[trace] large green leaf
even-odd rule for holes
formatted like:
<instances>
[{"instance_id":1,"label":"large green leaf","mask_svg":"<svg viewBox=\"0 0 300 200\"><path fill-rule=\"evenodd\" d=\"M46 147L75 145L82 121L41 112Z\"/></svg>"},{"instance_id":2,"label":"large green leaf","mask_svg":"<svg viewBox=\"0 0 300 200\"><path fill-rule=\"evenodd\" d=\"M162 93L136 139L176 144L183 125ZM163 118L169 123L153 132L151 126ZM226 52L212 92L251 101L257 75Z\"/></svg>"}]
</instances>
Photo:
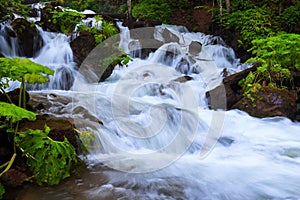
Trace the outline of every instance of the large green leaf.
<instances>
[{"instance_id":1,"label":"large green leaf","mask_svg":"<svg viewBox=\"0 0 300 200\"><path fill-rule=\"evenodd\" d=\"M35 63L32 61L28 59L24 58L0 58L0 78L4 77L9 78L13 80L24 81L31 84L38 83L43 83L48 81L48 78L44 75L52 75L54 74L54 70L49 69L49 68L39 64Z\"/></svg>"},{"instance_id":2,"label":"large green leaf","mask_svg":"<svg viewBox=\"0 0 300 200\"><path fill-rule=\"evenodd\" d=\"M21 120L27 118L25 119L32 120L32 121L36 119L36 114L32 112L17 106L13 104L2 102L0 102L0 117L4 117L6 120L11 122L14 123Z\"/></svg>"},{"instance_id":3,"label":"large green leaf","mask_svg":"<svg viewBox=\"0 0 300 200\"><path fill-rule=\"evenodd\" d=\"M23 152L26 157L27 155L27 163L31 170L32 170L37 183L41 185L44 183L51 185L58 184L62 180L70 176L70 171L72 164L77 163L77 158L75 148L70 144L66 138L65 138L63 142L55 141L48 137L49 128L47 126L45 132L40 130L29 130L25 132L18 133L15 138L15 141L18 146Z\"/></svg>"}]
</instances>

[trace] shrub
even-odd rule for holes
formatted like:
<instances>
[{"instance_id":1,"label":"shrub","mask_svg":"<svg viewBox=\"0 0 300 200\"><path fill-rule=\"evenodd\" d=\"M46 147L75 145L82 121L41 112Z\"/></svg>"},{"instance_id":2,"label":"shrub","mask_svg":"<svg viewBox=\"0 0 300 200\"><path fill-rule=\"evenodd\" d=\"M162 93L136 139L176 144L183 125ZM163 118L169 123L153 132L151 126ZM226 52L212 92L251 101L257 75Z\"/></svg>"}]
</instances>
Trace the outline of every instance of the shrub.
<instances>
[{"instance_id":1,"label":"shrub","mask_svg":"<svg viewBox=\"0 0 300 200\"><path fill-rule=\"evenodd\" d=\"M252 41L253 47L249 50L256 56L248 60L247 62L261 62L261 66L253 73L249 73L247 77L239 82L243 89L244 93L246 94L253 89L253 85L256 84L272 85L274 87L286 87L285 82L290 82L291 78L291 71L295 71L300 70L300 35L294 34L281 33L279 35L267 38L261 39L257 39Z\"/></svg>"},{"instance_id":2,"label":"shrub","mask_svg":"<svg viewBox=\"0 0 300 200\"><path fill-rule=\"evenodd\" d=\"M171 14L171 10L170 6L166 3L158 0L152 0L148 1L144 0L139 3L133 6L132 13L133 17L141 19L150 19L159 20L163 22L164 23L168 23L170 14Z\"/></svg>"}]
</instances>

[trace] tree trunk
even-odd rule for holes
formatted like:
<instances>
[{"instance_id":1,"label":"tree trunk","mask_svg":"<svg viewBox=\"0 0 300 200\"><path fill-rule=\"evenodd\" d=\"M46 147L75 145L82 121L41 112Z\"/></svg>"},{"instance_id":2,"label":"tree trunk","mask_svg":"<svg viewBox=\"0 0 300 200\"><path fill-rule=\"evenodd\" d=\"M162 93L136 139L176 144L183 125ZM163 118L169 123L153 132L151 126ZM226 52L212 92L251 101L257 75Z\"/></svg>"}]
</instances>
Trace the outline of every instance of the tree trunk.
<instances>
[{"instance_id":1,"label":"tree trunk","mask_svg":"<svg viewBox=\"0 0 300 200\"><path fill-rule=\"evenodd\" d=\"M222 1L223 0L219 0L220 11L220 15L222 15L223 10Z\"/></svg>"},{"instance_id":2,"label":"tree trunk","mask_svg":"<svg viewBox=\"0 0 300 200\"><path fill-rule=\"evenodd\" d=\"M226 0L226 7L229 13L232 11L229 9L231 9L230 6L230 0Z\"/></svg>"},{"instance_id":3,"label":"tree trunk","mask_svg":"<svg viewBox=\"0 0 300 200\"><path fill-rule=\"evenodd\" d=\"M131 30L133 28L133 24L132 11L132 1L131 0L127 0L128 15L128 26Z\"/></svg>"}]
</instances>

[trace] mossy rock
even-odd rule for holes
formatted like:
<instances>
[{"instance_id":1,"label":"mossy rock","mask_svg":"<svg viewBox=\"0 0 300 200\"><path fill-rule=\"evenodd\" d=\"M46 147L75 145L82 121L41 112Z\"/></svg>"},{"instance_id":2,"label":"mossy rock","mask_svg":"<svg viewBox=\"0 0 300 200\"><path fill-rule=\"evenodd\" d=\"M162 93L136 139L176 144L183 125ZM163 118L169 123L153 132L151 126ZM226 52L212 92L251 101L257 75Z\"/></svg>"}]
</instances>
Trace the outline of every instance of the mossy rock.
<instances>
[{"instance_id":1,"label":"mossy rock","mask_svg":"<svg viewBox=\"0 0 300 200\"><path fill-rule=\"evenodd\" d=\"M244 111L248 113L252 116L263 118L266 117L271 117L280 116L287 117L293 120L295 119L297 110L296 105L295 91L290 91L290 90L267 86L268 87L262 87L256 91L251 93L248 97L244 97L233 106L232 109L239 109Z\"/></svg>"}]
</instances>

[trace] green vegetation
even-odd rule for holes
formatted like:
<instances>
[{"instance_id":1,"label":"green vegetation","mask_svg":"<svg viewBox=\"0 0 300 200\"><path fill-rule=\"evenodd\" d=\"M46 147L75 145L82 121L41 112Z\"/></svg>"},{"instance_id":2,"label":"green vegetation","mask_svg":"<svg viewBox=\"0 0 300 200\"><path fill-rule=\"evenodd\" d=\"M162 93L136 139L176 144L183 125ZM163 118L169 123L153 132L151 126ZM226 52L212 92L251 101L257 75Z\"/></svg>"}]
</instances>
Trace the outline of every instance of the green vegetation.
<instances>
[{"instance_id":1,"label":"green vegetation","mask_svg":"<svg viewBox=\"0 0 300 200\"><path fill-rule=\"evenodd\" d=\"M269 86L270 87L293 89L292 76L292 72L300 70L300 35L294 33L300 25L299 23L300 11L300 1L293 2L271 1L261 1L259 2L250 0L242 1L233 0L231 3L231 10L223 10L223 12L216 15L214 20L218 22L221 26L234 31L239 38L239 44L245 49L252 53L252 58L247 61L249 63L258 62L261 64L256 71L249 73L247 77L239 82L245 96L251 97L251 94L263 87Z\"/></svg>"},{"instance_id":2,"label":"green vegetation","mask_svg":"<svg viewBox=\"0 0 300 200\"><path fill-rule=\"evenodd\" d=\"M5 20L7 16L10 17L11 17L12 13L14 13L19 14L23 16L27 16L28 10L28 6L22 4L22 0L6 1L8 0L0 0L0 21Z\"/></svg>"},{"instance_id":3,"label":"green vegetation","mask_svg":"<svg viewBox=\"0 0 300 200\"><path fill-rule=\"evenodd\" d=\"M258 38L262 38L272 36L274 36L279 30L277 21L272 22L273 18L271 11L267 8L259 7L255 7L250 9L243 11L238 10L231 13L225 12L223 15L219 16L221 21L220 23L224 26L229 29L234 28L240 35L240 44L245 46L247 48L251 47L251 41Z\"/></svg>"},{"instance_id":4,"label":"green vegetation","mask_svg":"<svg viewBox=\"0 0 300 200\"><path fill-rule=\"evenodd\" d=\"M247 95L250 90L254 90L257 88L253 86L258 84L263 85L269 85L275 87L279 87L283 88L286 87L285 83L291 83L292 79L291 72L292 71L300 70L300 35L296 34L291 34L281 33L279 35L262 39L257 39L252 41L253 47L250 49L255 56L255 57L248 60L248 62L260 62L261 64L254 73L250 73L247 77L240 82L240 84L243 88L243 90Z\"/></svg>"},{"instance_id":5,"label":"green vegetation","mask_svg":"<svg viewBox=\"0 0 300 200\"><path fill-rule=\"evenodd\" d=\"M119 33L118 29L116 27L113 23L102 20L101 16L99 17L100 16L96 17L96 21L98 22L102 21L101 27L89 27L85 25L81 25L78 27L78 31L87 31L93 34L94 38L95 38L96 44L100 44L103 41L110 37Z\"/></svg>"},{"instance_id":6,"label":"green vegetation","mask_svg":"<svg viewBox=\"0 0 300 200\"><path fill-rule=\"evenodd\" d=\"M8 86L7 84L9 80L17 81L21 82L20 92L19 99L19 106L25 108L25 83L33 84L36 83L43 83L48 81L48 78L43 75L45 74L50 75L54 75L54 71L46 67L39 64L35 63L28 59L18 58L8 59L10 58L0 58L0 90L4 93L5 93L4 89ZM8 96L7 95L9 102L11 102L12 104L12 102Z\"/></svg>"},{"instance_id":7,"label":"green vegetation","mask_svg":"<svg viewBox=\"0 0 300 200\"><path fill-rule=\"evenodd\" d=\"M169 4L163 1L159 0L142 0L137 4L133 6L132 13L133 17L141 19L147 19L160 20L164 23L168 23L171 12L172 12L170 7Z\"/></svg>"},{"instance_id":8,"label":"green vegetation","mask_svg":"<svg viewBox=\"0 0 300 200\"><path fill-rule=\"evenodd\" d=\"M69 33L74 31L76 25L81 22L84 15L77 12L71 11L61 11L55 10L50 21L51 22L59 27L59 31L63 33Z\"/></svg>"},{"instance_id":9,"label":"green vegetation","mask_svg":"<svg viewBox=\"0 0 300 200\"><path fill-rule=\"evenodd\" d=\"M50 131L49 127L45 126L45 131L39 130L29 130L25 132L18 132L15 138L15 141L18 147L20 148L27 159L27 164L33 172L34 177L39 185L41 185L44 183L51 185L58 184L62 180L70 176L70 172L71 166L77 162L76 153L74 147L70 144L66 138L61 142L52 140L48 135Z\"/></svg>"},{"instance_id":10,"label":"green vegetation","mask_svg":"<svg viewBox=\"0 0 300 200\"><path fill-rule=\"evenodd\" d=\"M7 133L8 136L7 140L12 142L13 155L10 160L5 163L1 163L0 170L1 168L0 177L12 167L17 155L17 149L22 151L27 159L27 163L34 175L33 177L38 184L46 183L51 185L56 184L63 179L69 176L71 165L77 161L76 154L74 147L65 139L63 142L54 141L47 136L50 130L47 126L44 131L38 130L29 130L25 132L19 132L18 127L21 120L26 119L32 121L36 119L36 114L25 109L26 105L25 92L25 83L33 84L38 83L43 83L48 81L47 75L53 75L54 71L48 68L23 58L0 58L0 90L5 94L9 103L4 102L0 102L0 134ZM16 106L5 92L8 80L17 80L21 82L18 106ZM2 184L0 184L0 198L4 191Z\"/></svg>"},{"instance_id":11,"label":"green vegetation","mask_svg":"<svg viewBox=\"0 0 300 200\"><path fill-rule=\"evenodd\" d=\"M0 199L2 199L2 197L5 192L5 190L2 184L0 182Z\"/></svg>"},{"instance_id":12,"label":"green vegetation","mask_svg":"<svg viewBox=\"0 0 300 200\"><path fill-rule=\"evenodd\" d=\"M87 130L88 131L80 131L76 129L74 129L79 135L80 139L82 143L82 146L81 146L83 154L85 155L94 150L97 150L101 147L95 142L96 138L95 133L91 131Z\"/></svg>"},{"instance_id":13,"label":"green vegetation","mask_svg":"<svg viewBox=\"0 0 300 200\"><path fill-rule=\"evenodd\" d=\"M80 11L84 11L82 10L89 9L95 11L96 13L107 12L114 13L119 10L118 8L122 5L126 5L126 0L109 1L107 0L85 0L87 1L79 0L65 0L65 7L67 7Z\"/></svg>"}]
</instances>

